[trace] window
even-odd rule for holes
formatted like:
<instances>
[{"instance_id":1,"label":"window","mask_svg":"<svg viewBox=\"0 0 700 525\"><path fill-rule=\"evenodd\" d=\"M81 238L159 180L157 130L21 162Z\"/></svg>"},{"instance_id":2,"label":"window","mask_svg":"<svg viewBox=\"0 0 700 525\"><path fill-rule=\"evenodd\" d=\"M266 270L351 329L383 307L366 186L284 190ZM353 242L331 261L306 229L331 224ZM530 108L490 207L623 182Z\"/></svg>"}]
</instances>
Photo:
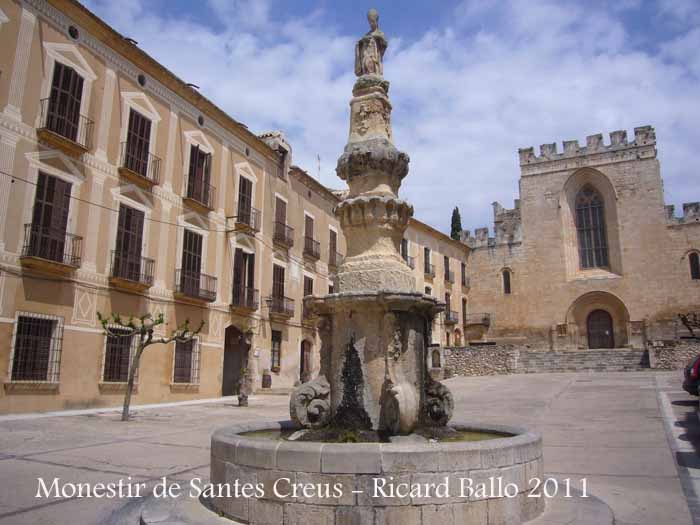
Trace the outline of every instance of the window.
<instances>
[{"instance_id":1,"label":"window","mask_svg":"<svg viewBox=\"0 0 700 525\"><path fill-rule=\"evenodd\" d=\"M426 286L424 290L424 292L426 295L430 295L432 294L432 290L431 287L427 286Z\"/></svg>"},{"instance_id":2,"label":"window","mask_svg":"<svg viewBox=\"0 0 700 525\"><path fill-rule=\"evenodd\" d=\"M308 276L304 276L304 296L313 295L313 288L314 282L313 278L312 278Z\"/></svg>"},{"instance_id":3,"label":"window","mask_svg":"<svg viewBox=\"0 0 700 525\"><path fill-rule=\"evenodd\" d=\"M283 298L285 295L285 268L279 265L273 264L273 279L272 296L275 298Z\"/></svg>"},{"instance_id":4,"label":"window","mask_svg":"<svg viewBox=\"0 0 700 525\"><path fill-rule=\"evenodd\" d=\"M314 218L308 215L305 215L304 240L304 254L308 255L315 258L320 258L320 243L314 239Z\"/></svg>"},{"instance_id":5,"label":"window","mask_svg":"<svg viewBox=\"0 0 700 525\"><path fill-rule=\"evenodd\" d=\"M12 361L11 381L27 381L58 382L62 341L62 319L36 314L23 314L18 316Z\"/></svg>"},{"instance_id":6,"label":"window","mask_svg":"<svg viewBox=\"0 0 700 525\"><path fill-rule=\"evenodd\" d=\"M689 261L690 267L691 279L696 280L700 280L700 256L697 252L693 252L689 254Z\"/></svg>"},{"instance_id":7,"label":"window","mask_svg":"<svg viewBox=\"0 0 700 525\"><path fill-rule=\"evenodd\" d=\"M506 294L511 294L511 274L509 270L506 269L502 271L503 287L503 293Z\"/></svg>"},{"instance_id":8,"label":"window","mask_svg":"<svg viewBox=\"0 0 700 525\"><path fill-rule=\"evenodd\" d=\"M286 178L285 169L286 164L287 152L283 147L279 147L277 151L278 156L279 160L277 175L280 179L284 180Z\"/></svg>"},{"instance_id":9,"label":"window","mask_svg":"<svg viewBox=\"0 0 700 525\"><path fill-rule=\"evenodd\" d=\"M106 336L106 343L103 374L103 382L127 382L132 355L132 344L134 337L129 330L111 327L110 331L116 334Z\"/></svg>"},{"instance_id":10,"label":"window","mask_svg":"<svg viewBox=\"0 0 700 525\"><path fill-rule=\"evenodd\" d=\"M440 353L438 349L433 349L431 353L431 364L432 368L441 368L441 362ZM449 340L449 333L448 335L448 342ZM449 341L448 344L449 346Z\"/></svg>"},{"instance_id":11,"label":"window","mask_svg":"<svg viewBox=\"0 0 700 525\"><path fill-rule=\"evenodd\" d=\"M449 347L450 345L450 332L446 332L446 346Z\"/></svg>"},{"instance_id":12,"label":"window","mask_svg":"<svg viewBox=\"0 0 700 525\"><path fill-rule=\"evenodd\" d=\"M274 330L271 333L272 344L271 351L271 369L274 371L279 371L281 366L281 354L282 332Z\"/></svg>"},{"instance_id":13,"label":"window","mask_svg":"<svg viewBox=\"0 0 700 525\"><path fill-rule=\"evenodd\" d=\"M46 115L46 128L74 142L79 142L80 111L83 91L84 79L72 68L56 61L54 68L50 95Z\"/></svg>"},{"instance_id":14,"label":"window","mask_svg":"<svg viewBox=\"0 0 700 525\"><path fill-rule=\"evenodd\" d=\"M400 253L404 260L407 260L409 250L408 241L407 239L403 238L401 241Z\"/></svg>"},{"instance_id":15,"label":"window","mask_svg":"<svg viewBox=\"0 0 700 525\"><path fill-rule=\"evenodd\" d=\"M445 279L450 281L449 277L450 271L450 260L448 256L444 256L444 265Z\"/></svg>"},{"instance_id":16,"label":"window","mask_svg":"<svg viewBox=\"0 0 700 525\"><path fill-rule=\"evenodd\" d=\"M182 265L180 280L180 286L183 293L194 297L198 297L200 293L200 289L202 256L202 248L203 240L202 236L192 231L185 229L183 240Z\"/></svg>"},{"instance_id":17,"label":"window","mask_svg":"<svg viewBox=\"0 0 700 525\"><path fill-rule=\"evenodd\" d=\"M233 305L249 308L257 309L258 305L257 291L254 286L255 264L255 254L243 252L240 248L236 248L234 255L232 302Z\"/></svg>"},{"instance_id":18,"label":"window","mask_svg":"<svg viewBox=\"0 0 700 525\"><path fill-rule=\"evenodd\" d=\"M192 145L190 151L190 162L189 166L187 190L186 196L199 202L211 208L212 196L212 188L210 184L211 154L203 152L198 145Z\"/></svg>"},{"instance_id":19,"label":"window","mask_svg":"<svg viewBox=\"0 0 700 525\"><path fill-rule=\"evenodd\" d=\"M462 286L466 286L468 285L467 274L466 264L463 262L461 264L461 282Z\"/></svg>"},{"instance_id":20,"label":"window","mask_svg":"<svg viewBox=\"0 0 700 525\"><path fill-rule=\"evenodd\" d=\"M329 262L332 266L336 266L340 264L340 257L338 253L337 246L337 231L330 229L329 232Z\"/></svg>"},{"instance_id":21,"label":"window","mask_svg":"<svg viewBox=\"0 0 700 525\"><path fill-rule=\"evenodd\" d=\"M66 234L68 219L71 189L71 184L55 177L39 172L36 189L31 226L25 251L27 255L69 264L73 262L74 257L79 257L79 253L73 253L78 249L73 241L73 237Z\"/></svg>"},{"instance_id":22,"label":"window","mask_svg":"<svg viewBox=\"0 0 700 525\"><path fill-rule=\"evenodd\" d=\"M178 383L199 384L199 347L197 339L193 339L186 342L181 342L177 341L175 345L173 383Z\"/></svg>"},{"instance_id":23,"label":"window","mask_svg":"<svg viewBox=\"0 0 700 525\"><path fill-rule=\"evenodd\" d=\"M431 263L431 252L430 248L426 247L424 249L424 273L427 274L432 274L433 272L432 266Z\"/></svg>"},{"instance_id":24,"label":"window","mask_svg":"<svg viewBox=\"0 0 700 525\"><path fill-rule=\"evenodd\" d=\"M151 121L140 113L134 109L130 109L126 143L123 146L123 166L128 169L149 179L148 167L151 127Z\"/></svg>"},{"instance_id":25,"label":"window","mask_svg":"<svg viewBox=\"0 0 700 525\"><path fill-rule=\"evenodd\" d=\"M582 269L605 267L609 266L604 204L601 196L592 186L586 186L576 195L576 225L578 237L580 264Z\"/></svg>"},{"instance_id":26,"label":"window","mask_svg":"<svg viewBox=\"0 0 700 525\"><path fill-rule=\"evenodd\" d=\"M144 212L121 204L119 210L116 244L113 261L112 276L126 279L137 282L141 281L141 259L143 236Z\"/></svg>"},{"instance_id":27,"label":"window","mask_svg":"<svg viewBox=\"0 0 700 525\"><path fill-rule=\"evenodd\" d=\"M465 326L467 323L467 315L468 305L467 300L466 298L462 298L462 322Z\"/></svg>"},{"instance_id":28,"label":"window","mask_svg":"<svg viewBox=\"0 0 700 525\"><path fill-rule=\"evenodd\" d=\"M445 293L444 297L445 299L446 309L447 313L449 313L451 304L451 297L450 293Z\"/></svg>"},{"instance_id":29,"label":"window","mask_svg":"<svg viewBox=\"0 0 700 525\"><path fill-rule=\"evenodd\" d=\"M252 218L253 188L252 181L242 176L239 179L238 206L237 211L238 216L236 221L253 226Z\"/></svg>"},{"instance_id":30,"label":"window","mask_svg":"<svg viewBox=\"0 0 700 525\"><path fill-rule=\"evenodd\" d=\"M335 289L333 284L329 284L328 287L328 293L331 294L335 293Z\"/></svg>"}]
</instances>

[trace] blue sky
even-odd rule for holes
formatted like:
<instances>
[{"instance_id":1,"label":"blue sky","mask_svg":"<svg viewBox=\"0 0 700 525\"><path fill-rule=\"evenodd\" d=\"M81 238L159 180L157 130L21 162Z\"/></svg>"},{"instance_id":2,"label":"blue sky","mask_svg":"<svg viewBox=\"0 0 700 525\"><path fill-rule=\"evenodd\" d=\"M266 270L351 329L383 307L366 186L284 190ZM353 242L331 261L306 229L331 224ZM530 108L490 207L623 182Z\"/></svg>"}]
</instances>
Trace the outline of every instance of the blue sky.
<instances>
[{"instance_id":1,"label":"blue sky","mask_svg":"<svg viewBox=\"0 0 700 525\"><path fill-rule=\"evenodd\" d=\"M564 140L577 139L584 144L586 135L616 130L651 124L656 128L667 204L700 200L700 175L696 153L700 137L700 0L553 1L549 0L449 0L432 2L365 1L193 0L89 0L85 5L185 80L200 85L200 91L256 133L280 128L293 146L293 161L316 176L316 156L321 155L321 182L332 187L343 187L334 174L335 163L347 139L349 102L353 80L353 48L355 40L367 30L366 13L371 6L380 10L380 26L390 39L385 64L385 76L391 83L395 144L411 156L411 171L400 192L414 204L416 218L447 231L452 207L459 205L465 229L492 225L491 202L498 201L509 208L518 194L517 148Z\"/></svg>"}]
</instances>

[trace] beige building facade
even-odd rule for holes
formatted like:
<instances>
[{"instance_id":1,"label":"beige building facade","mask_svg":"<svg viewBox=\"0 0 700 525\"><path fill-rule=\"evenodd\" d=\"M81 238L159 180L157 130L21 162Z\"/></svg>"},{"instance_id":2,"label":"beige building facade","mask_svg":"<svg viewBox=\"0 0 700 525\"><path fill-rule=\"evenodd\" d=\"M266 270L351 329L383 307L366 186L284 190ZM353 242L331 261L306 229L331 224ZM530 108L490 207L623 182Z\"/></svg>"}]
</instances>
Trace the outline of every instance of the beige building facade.
<instances>
[{"instance_id":1,"label":"beige building facade","mask_svg":"<svg viewBox=\"0 0 700 525\"><path fill-rule=\"evenodd\" d=\"M520 149L520 197L511 210L494 203L494 236L490 238L488 227L463 232L463 239L471 248L468 266L473 279L469 295L467 339L520 344L539 349L568 350L591 348L644 348L652 342L678 338L684 332L677 315L700 308L700 203L683 204L683 216L676 217L673 206L665 205L654 128L642 125L628 138L626 131L614 131L605 143L601 134L589 136L584 147L576 141L565 141L561 153L555 144L543 144L537 157L532 148Z\"/></svg>"},{"instance_id":2,"label":"beige building facade","mask_svg":"<svg viewBox=\"0 0 700 525\"><path fill-rule=\"evenodd\" d=\"M118 405L121 401L134 344L126 339L109 339L102 333L96 314L165 315L164 334L188 319L193 325L205 320L204 330L191 345L157 345L146 351L140 366L135 404L235 395L242 373L250 374L255 390L284 391L315 374L320 364L318 334L313 320L304 315L303 296L332 293L335 271L345 251L345 241L333 211L340 198L292 163L292 149L279 131L256 136L80 5L72 0L0 0L0 382L0 413ZM470 248L413 219L407 232L405 261L413 267L420 289L450 300L450 312L439 319L433 330L433 342L444 345L462 341L459 309L469 288L460 281Z\"/></svg>"}]
</instances>

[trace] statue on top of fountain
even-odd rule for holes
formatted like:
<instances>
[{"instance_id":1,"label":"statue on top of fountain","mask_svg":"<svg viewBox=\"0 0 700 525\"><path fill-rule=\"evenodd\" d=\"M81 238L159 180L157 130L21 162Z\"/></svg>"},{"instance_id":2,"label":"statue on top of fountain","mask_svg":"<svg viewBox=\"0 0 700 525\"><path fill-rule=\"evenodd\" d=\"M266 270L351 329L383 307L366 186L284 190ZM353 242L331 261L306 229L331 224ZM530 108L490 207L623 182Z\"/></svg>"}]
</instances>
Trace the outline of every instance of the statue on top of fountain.
<instances>
[{"instance_id":1,"label":"statue on top of fountain","mask_svg":"<svg viewBox=\"0 0 700 525\"><path fill-rule=\"evenodd\" d=\"M375 9L370 9L367 15L367 18L371 28L357 43L355 49L355 74L359 77L365 75L374 75L383 76L383 57L387 47L387 41L383 32L378 28L379 14Z\"/></svg>"}]
</instances>

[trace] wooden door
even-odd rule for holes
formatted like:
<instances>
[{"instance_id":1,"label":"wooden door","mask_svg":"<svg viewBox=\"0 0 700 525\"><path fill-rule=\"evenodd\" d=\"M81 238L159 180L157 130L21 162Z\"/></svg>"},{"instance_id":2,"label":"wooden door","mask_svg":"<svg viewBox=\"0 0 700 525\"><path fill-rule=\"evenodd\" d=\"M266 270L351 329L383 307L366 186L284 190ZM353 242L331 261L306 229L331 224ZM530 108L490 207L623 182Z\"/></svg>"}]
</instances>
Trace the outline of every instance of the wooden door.
<instances>
[{"instance_id":1,"label":"wooden door","mask_svg":"<svg viewBox=\"0 0 700 525\"><path fill-rule=\"evenodd\" d=\"M114 265L115 275L121 277L138 282L141 271L141 259L143 236L144 212L129 207L122 204L119 211L118 225Z\"/></svg>"},{"instance_id":2,"label":"wooden door","mask_svg":"<svg viewBox=\"0 0 700 525\"><path fill-rule=\"evenodd\" d=\"M184 230L181 279L181 287L184 293L191 295L198 296L200 291L202 244L202 236L189 230Z\"/></svg>"},{"instance_id":3,"label":"wooden door","mask_svg":"<svg viewBox=\"0 0 700 525\"><path fill-rule=\"evenodd\" d=\"M603 348L614 348L614 334L612 317L607 311L598 309L591 312L587 319L588 345L590 349Z\"/></svg>"},{"instance_id":4,"label":"wooden door","mask_svg":"<svg viewBox=\"0 0 700 525\"><path fill-rule=\"evenodd\" d=\"M284 297L285 291L285 270L283 266L273 265L273 283L272 294L274 298L280 299Z\"/></svg>"},{"instance_id":5,"label":"wooden door","mask_svg":"<svg viewBox=\"0 0 700 525\"><path fill-rule=\"evenodd\" d=\"M150 141L151 121L137 111L131 109L130 112L127 133L127 138L124 162L125 167L145 177L148 177L148 160Z\"/></svg>"},{"instance_id":6,"label":"wooden door","mask_svg":"<svg viewBox=\"0 0 700 525\"><path fill-rule=\"evenodd\" d=\"M71 184L55 177L40 172L37 183L30 240L30 247L32 254L49 260L62 261L65 249L67 224L70 200Z\"/></svg>"},{"instance_id":7,"label":"wooden door","mask_svg":"<svg viewBox=\"0 0 700 525\"><path fill-rule=\"evenodd\" d=\"M49 105L46 124L47 128L73 141L77 141L78 136L83 85L83 78L71 67L55 62Z\"/></svg>"}]
</instances>

